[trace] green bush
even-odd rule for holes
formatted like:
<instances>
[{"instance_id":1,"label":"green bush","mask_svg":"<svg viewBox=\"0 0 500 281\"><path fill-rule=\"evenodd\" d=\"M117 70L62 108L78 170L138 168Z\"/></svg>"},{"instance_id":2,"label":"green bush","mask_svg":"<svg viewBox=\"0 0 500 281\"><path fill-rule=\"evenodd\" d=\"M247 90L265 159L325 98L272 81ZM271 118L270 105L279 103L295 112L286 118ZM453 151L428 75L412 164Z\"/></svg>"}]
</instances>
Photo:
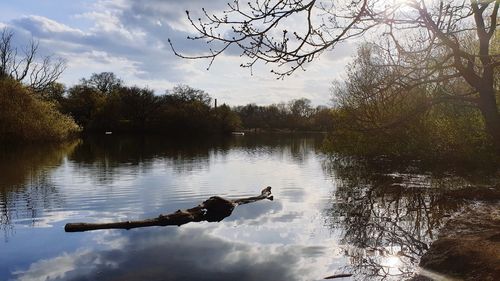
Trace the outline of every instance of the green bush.
<instances>
[{"instance_id":1,"label":"green bush","mask_svg":"<svg viewBox=\"0 0 500 281\"><path fill-rule=\"evenodd\" d=\"M358 50L358 55L347 69L347 79L334 84L333 91L336 108L334 109L335 129L324 146L329 150L343 155L369 157L370 158L384 156L392 158L431 160L439 159L448 161L471 162L495 160L495 150L490 136L486 131L484 119L477 105L472 101L458 98L453 94L470 91L467 84L460 79L451 80L446 82L421 85L413 84L415 78L411 78L399 68L387 63L387 57L383 55L385 51L374 45L364 45Z\"/></svg>"},{"instance_id":2,"label":"green bush","mask_svg":"<svg viewBox=\"0 0 500 281\"><path fill-rule=\"evenodd\" d=\"M386 156L392 158L398 158L432 160L440 159L450 161L488 160L494 155L490 140L484 129L485 125L479 112L475 109L451 104L442 104L435 107L423 114L415 117L395 126L381 129L359 129L350 115L343 109L336 109L335 114L337 128L329 136L325 142L324 148L330 152L347 156L372 157ZM401 116L405 115L401 112Z\"/></svg>"},{"instance_id":3,"label":"green bush","mask_svg":"<svg viewBox=\"0 0 500 281\"><path fill-rule=\"evenodd\" d=\"M65 139L80 131L80 127L74 122L72 118L59 112L55 104L51 102L40 99L24 86L18 82L8 79L0 79L0 141L36 141L40 140L49 141L57 141Z\"/></svg>"}]
</instances>

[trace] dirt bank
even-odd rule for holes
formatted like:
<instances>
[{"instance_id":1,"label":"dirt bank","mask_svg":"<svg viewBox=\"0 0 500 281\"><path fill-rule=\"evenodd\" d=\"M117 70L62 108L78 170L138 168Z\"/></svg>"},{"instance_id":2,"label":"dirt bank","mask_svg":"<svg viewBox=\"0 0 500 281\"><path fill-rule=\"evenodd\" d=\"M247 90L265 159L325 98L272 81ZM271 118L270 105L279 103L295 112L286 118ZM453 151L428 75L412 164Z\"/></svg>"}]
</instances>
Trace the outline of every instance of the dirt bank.
<instances>
[{"instance_id":1,"label":"dirt bank","mask_svg":"<svg viewBox=\"0 0 500 281\"><path fill-rule=\"evenodd\" d=\"M500 202L488 196L490 200L473 203L462 212L456 215L450 219L440 233L438 239L433 242L429 250L421 259L420 266L423 270L423 276L418 276L411 280L500 280ZM500 190L494 190L493 193L497 194ZM423 277L428 275L431 279Z\"/></svg>"}]
</instances>

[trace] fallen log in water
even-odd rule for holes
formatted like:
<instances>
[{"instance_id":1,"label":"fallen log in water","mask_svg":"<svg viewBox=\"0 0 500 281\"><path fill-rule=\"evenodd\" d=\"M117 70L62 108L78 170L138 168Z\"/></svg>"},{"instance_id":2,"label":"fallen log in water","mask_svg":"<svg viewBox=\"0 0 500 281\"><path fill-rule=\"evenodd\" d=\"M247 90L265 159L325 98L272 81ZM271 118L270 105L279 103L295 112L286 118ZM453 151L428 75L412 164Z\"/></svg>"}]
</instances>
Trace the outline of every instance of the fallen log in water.
<instances>
[{"instance_id":1,"label":"fallen log in water","mask_svg":"<svg viewBox=\"0 0 500 281\"><path fill-rule=\"evenodd\" d=\"M266 199L273 200L270 186L269 186L262 190L260 195L256 196L236 199L231 200L216 196L211 197L199 205L193 208L185 210L179 210L171 214L164 215L160 215L156 218L137 221L129 221L110 223L69 223L65 225L65 232L78 232L102 229L129 229L141 227L175 225L179 226L191 222L199 222L204 221L213 222L217 222L222 220L230 215L236 206L250 203Z\"/></svg>"}]
</instances>

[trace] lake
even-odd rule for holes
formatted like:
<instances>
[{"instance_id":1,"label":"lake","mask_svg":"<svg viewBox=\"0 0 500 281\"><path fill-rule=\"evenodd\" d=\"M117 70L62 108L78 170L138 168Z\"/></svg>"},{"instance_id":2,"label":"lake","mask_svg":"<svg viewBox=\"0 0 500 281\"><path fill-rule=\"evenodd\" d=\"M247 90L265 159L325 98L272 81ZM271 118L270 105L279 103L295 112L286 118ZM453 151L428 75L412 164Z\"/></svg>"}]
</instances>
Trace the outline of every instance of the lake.
<instances>
[{"instance_id":1,"label":"lake","mask_svg":"<svg viewBox=\"0 0 500 281\"><path fill-rule=\"evenodd\" d=\"M196 137L175 140L161 137L126 137L114 135L91 137L59 145L2 146L0 150L0 224L2 239L0 243L0 280L319 280L337 274L354 274L341 280L401 280L412 276L418 269L419 257L426 251L447 218L463 209L470 202L449 198L449 191L486 179L467 179L450 172L436 173L423 170L410 163L402 168L383 164L375 166L333 157L321 153L322 135L249 134L224 138ZM231 216L220 222L200 222L177 226L139 228L130 230L101 230L78 233L66 233L63 226L69 222L108 222L146 219L193 207L214 195L230 198L258 195L265 186L272 186L274 201L265 200L236 207Z\"/></svg>"}]
</instances>

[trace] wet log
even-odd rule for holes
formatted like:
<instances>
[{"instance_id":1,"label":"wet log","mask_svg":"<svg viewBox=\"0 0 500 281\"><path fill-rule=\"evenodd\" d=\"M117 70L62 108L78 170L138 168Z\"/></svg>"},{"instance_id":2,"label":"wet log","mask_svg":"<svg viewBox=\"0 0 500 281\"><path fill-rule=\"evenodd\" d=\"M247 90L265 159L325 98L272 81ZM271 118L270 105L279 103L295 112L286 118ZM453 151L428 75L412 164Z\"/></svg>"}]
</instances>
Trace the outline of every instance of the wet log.
<instances>
[{"instance_id":1,"label":"wet log","mask_svg":"<svg viewBox=\"0 0 500 281\"><path fill-rule=\"evenodd\" d=\"M179 210L173 213L165 215L160 214L157 218L135 221L128 221L109 223L69 223L65 225L65 232L80 232L92 230L107 229L129 229L141 227L177 225L178 226L191 222L199 222L203 221L214 222L219 222L230 215L236 206L251 203L262 200L273 200L270 185L262 190L260 195L256 196L236 199L231 200L216 196L211 197L197 206L186 210Z\"/></svg>"}]
</instances>

